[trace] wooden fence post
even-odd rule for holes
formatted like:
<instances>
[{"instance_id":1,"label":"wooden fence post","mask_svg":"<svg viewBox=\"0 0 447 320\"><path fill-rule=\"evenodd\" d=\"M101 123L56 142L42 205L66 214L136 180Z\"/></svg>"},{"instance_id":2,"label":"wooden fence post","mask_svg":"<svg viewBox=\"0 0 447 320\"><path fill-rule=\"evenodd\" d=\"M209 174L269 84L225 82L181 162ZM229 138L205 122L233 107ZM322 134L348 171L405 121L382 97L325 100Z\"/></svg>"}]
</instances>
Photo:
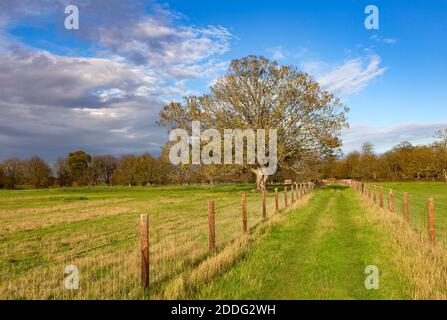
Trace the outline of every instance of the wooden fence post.
<instances>
[{"instance_id":1,"label":"wooden fence post","mask_svg":"<svg viewBox=\"0 0 447 320\"><path fill-rule=\"evenodd\" d=\"M404 192L404 218L406 223L409 224L409 205L408 192Z\"/></svg>"},{"instance_id":2,"label":"wooden fence post","mask_svg":"<svg viewBox=\"0 0 447 320\"><path fill-rule=\"evenodd\" d=\"M242 216L243 228L243 232L246 233L247 231L247 206L246 199L246 195L245 191L242 195Z\"/></svg>"},{"instance_id":3,"label":"wooden fence post","mask_svg":"<svg viewBox=\"0 0 447 320\"><path fill-rule=\"evenodd\" d=\"M148 215L143 213L140 217L140 247L141 261L140 266L141 264L141 284L144 289L149 289L149 240L148 231L149 233L148 224Z\"/></svg>"},{"instance_id":4,"label":"wooden fence post","mask_svg":"<svg viewBox=\"0 0 447 320\"><path fill-rule=\"evenodd\" d=\"M295 201L295 196L294 191L295 193L294 189L294 185L292 182L291 189L291 200L292 206Z\"/></svg>"},{"instance_id":5,"label":"wooden fence post","mask_svg":"<svg viewBox=\"0 0 447 320\"><path fill-rule=\"evenodd\" d=\"M394 212L394 194L392 189L390 189L389 196L389 210L392 212Z\"/></svg>"},{"instance_id":6,"label":"wooden fence post","mask_svg":"<svg viewBox=\"0 0 447 320\"><path fill-rule=\"evenodd\" d=\"M368 184L368 197L370 201L371 199L371 186L372 185Z\"/></svg>"},{"instance_id":7,"label":"wooden fence post","mask_svg":"<svg viewBox=\"0 0 447 320\"><path fill-rule=\"evenodd\" d=\"M430 241L433 242L435 241L435 215L434 200L433 198L429 198L428 201L428 232Z\"/></svg>"},{"instance_id":8,"label":"wooden fence post","mask_svg":"<svg viewBox=\"0 0 447 320\"><path fill-rule=\"evenodd\" d=\"M384 206L384 201L383 192L383 188L384 187L380 186L380 208L382 208L383 210Z\"/></svg>"},{"instance_id":9,"label":"wooden fence post","mask_svg":"<svg viewBox=\"0 0 447 320\"><path fill-rule=\"evenodd\" d=\"M376 204L377 204L377 187L378 186L374 185L373 192L373 203Z\"/></svg>"},{"instance_id":10,"label":"wooden fence post","mask_svg":"<svg viewBox=\"0 0 447 320\"><path fill-rule=\"evenodd\" d=\"M284 191L284 203L286 209L288 207L287 194L287 186L285 186Z\"/></svg>"},{"instance_id":11,"label":"wooden fence post","mask_svg":"<svg viewBox=\"0 0 447 320\"><path fill-rule=\"evenodd\" d=\"M209 201L208 204L208 214L209 234L209 249L212 250L215 248L215 218L214 205L214 201Z\"/></svg>"},{"instance_id":12,"label":"wooden fence post","mask_svg":"<svg viewBox=\"0 0 447 320\"><path fill-rule=\"evenodd\" d=\"M266 191L264 191L266 190L262 191L262 203L263 219L265 220L267 219L267 215L266 200Z\"/></svg>"},{"instance_id":13,"label":"wooden fence post","mask_svg":"<svg viewBox=\"0 0 447 320\"><path fill-rule=\"evenodd\" d=\"M278 212L279 210L278 195L278 188L275 188L275 211Z\"/></svg>"}]
</instances>

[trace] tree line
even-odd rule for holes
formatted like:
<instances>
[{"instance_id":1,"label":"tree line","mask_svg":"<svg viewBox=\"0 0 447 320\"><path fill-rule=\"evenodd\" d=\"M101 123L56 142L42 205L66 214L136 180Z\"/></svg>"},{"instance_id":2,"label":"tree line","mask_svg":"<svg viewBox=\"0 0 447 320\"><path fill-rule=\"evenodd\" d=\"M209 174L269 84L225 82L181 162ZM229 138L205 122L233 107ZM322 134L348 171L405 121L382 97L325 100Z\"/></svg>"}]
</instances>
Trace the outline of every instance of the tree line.
<instances>
[{"instance_id":1,"label":"tree line","mask_svg":"<svg viewBox=\"0 0 447 320\"><path fill-rule=\"evenodd\" d=\"M76 151L68 154L66 158L58 158L51 166L41 158L36 156L29 159L24 160L17 158L10 158L0 163L0 187L10 189L27 188L67 187L76 186L99 185L145 185L155 183L162 183L166 182L165 175L171 169L159 158L155 158L148 153L137 156L133 155L128 155L120 157L115 157L111 155L99 155L93 156L83 151Z\"/></svg>"},{"instance_id":2,"label":"tree line","mask_svg":"<svg viewBox=\"0 0 447 320\"><path fill-rule=\"evenodd\" d=\"M107 185L114 186L138 186L176 184L199 184L232 183L237 182L250 183L254 182L256 177L250 170L243 166L230 166L224 167L212 165L172 165L165 150L160 157L155 157L148 153L137 155L126 155L119 157L111 155L91 155L81 150L70 153L65 157L60 157L51 165L38 156L23 160L15 157L0 162L0 188L7 189L30 188L73 187ZM273 178L280 181L290 178L293 173L286 170L280 170ZM318 172L309 169L306 175L315 177Z\"/></svg>"},{"instance_id":3,"label":"tree line","mask_svg":"<svg viewBox=\"0 0 447 320\"><path fill-rule=\"evenodd\" d=\"M444 130L437 131L434 136L436 140L432 143L423 145L412 145L409 141L404 141L400 143L387 152L379 155L374 152L374 146L370 143L365 143L362 147L362 151L354 151L348 154L343 159L329 159L322 171L323 178L347 178L368 180L377 179L407 180L428 179L437 179L447 181L447 129Z\"/></svg>"}]
</instances>

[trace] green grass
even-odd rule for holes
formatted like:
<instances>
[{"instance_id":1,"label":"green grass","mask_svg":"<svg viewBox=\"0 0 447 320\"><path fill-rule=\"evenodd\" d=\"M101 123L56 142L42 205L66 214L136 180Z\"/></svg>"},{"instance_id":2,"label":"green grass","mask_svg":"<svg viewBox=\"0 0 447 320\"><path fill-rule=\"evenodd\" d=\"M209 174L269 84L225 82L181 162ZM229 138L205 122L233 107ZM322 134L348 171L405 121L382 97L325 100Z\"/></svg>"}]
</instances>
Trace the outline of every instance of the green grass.
<instances>
[{"instance_id":1,"label":"green grass","mask_svg":"<svg viewBox=\"0 0 447 320\"><path fill-rule=\"evenodd\" d=\"M376 227L369 224L364 218L364 211L360 208L353 191L336 187L327 187L318 191L307 207L293 212L289 215L286 224L269 234L262 243L249 253L248 257L227 273L206 286L195 298L228 299L410 299L414 289L400 274L399 267L391 261L392 253L382 247L381 243L386 240L385 235ZM366 290L364 286L365 275L364 270L367 265L376 265L381 273L379 290Z\"/></svg>"},{"instance_id":2,"label":"green grass","mask_svg":"<svg viewBox=\"0 0 447 320\"><path fill-rule=\"evenodd\" d=\"M20 190L14 191L0 190L0 297L29 299L38 298L66 298L67 292L63 288L64 266L71 264L78 265L84 280L80 283L87 289L77 294L76 298L133 298L144 297L139 289L139 260L138 226L140 214L148 214L150 222L150 238L151 278L154 294L172 277L193 267L208 256L207 231L207 200L215 200L217 244L221 248L242 233L240 206L241 192L247 192L249 226L253 227L262 220L260 194L250 192L254 185L224 185L215 187L203 186L128 187L103 187L38 190ZM268 197L268 211L272 213L274 204L272 192Z\"/></svg>"},{"instance_id":3,"label":"green grass","mask_svg":"<svg viewBox=\"0 0 447 320\"><path fill-rule=\"evenodd\" d=\"M254 228L262 221L261 194L250 192L253 185L225 185L219 186L113 187L76 188L41 190L0 191L0 299L134 299L163 297L164 290L185 274L194 274L199 280L201 271L209 267L216 271L217 277L200 285L187 298L246 299L409 299L415 296L415 281L408 274L415 270L411 257L415 251L420 255L418 271L424 276L423 265L430 262L417 245L406 246L405 240L400 249L392 245L392 230L380 223L384 218L369 219L362 204L352 190L335 186L318 189L307 207L285 212L281 223L275 224L238 259L232 262L231 246L239 243L242 227L240 202L242 191L247 193L249 227ZM411 222L421 221L421 226L415 224L413 228L423 231L422 219L426 214L424 201L415 201L432 195L439 203L437 210L437 226L442 230L442 222L447 223L440 203L447 200L447 185L439 183L383 184L396 190L396 208L400 207L399 192L410 191ZM140 289L138 223L140 214L149 214L150 262L151 290L145 293ZM215 200L217 250L211 254L208 250L207 200ZM72 264L78 266L80 273L80 290L73 292L64 289L64 268ZM366 290L364 268L369 265L377 265L381 273L379 290ZM416 283L421 296L430 296L430 280ZM268 214L272 215L274 207L273 192L268 192ZM213 263L220 259L230 267L224 270ZM403 265L395 261L405 261L408 272L401 271ZM443 281L436 285L445 291ZM284 196L280 193L280 207Z\"/></svg>"},{"instance_id":4,"label":"green grass","mask_svg":"<svg viewBox=\"0 0 447 320\"><path fill-rule=\"evenodd\" d=\"M382 186L384 190L385 207L388 205L388 198L389 190L392 189L395 195L395 210L398 215L403 216L404 214L404 208L403 193L408 191L409 197L409 209L410 225L417 231L425 233L427 232L427 224L428 198L433 197L435 201L435 215L437 236L438 240L447 245L447 183L443 182L394 182L392 183L377 183L377 187ZM372 181L370 185L375 185Z\"/></svg>"}]
</instances>

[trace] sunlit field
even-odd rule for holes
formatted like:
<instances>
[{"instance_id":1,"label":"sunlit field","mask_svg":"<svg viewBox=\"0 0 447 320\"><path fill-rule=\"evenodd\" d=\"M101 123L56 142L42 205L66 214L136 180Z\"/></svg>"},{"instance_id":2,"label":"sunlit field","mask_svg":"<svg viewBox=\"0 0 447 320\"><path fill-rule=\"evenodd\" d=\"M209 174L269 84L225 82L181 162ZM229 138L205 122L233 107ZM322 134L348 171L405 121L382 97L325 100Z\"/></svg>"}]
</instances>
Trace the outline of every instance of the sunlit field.
<instances>
[{"instance_id":1,"label":"sunlit field","mask_svg":"<svg viewBox=\"0 0 447 320\"><path fill-rule=\"evenodd\" d=\"M114 188L102 187L71 189L8 191L0 191L0 298L7 299L135 299L160 296L164 288L175 275L193 268L209 255L208 238L207 201L215 200L216 222L216 243L218 250L242 234L241 193L247 192L248 222L249 229L262 221L261 194L252 192L253 185L228 185L215 187L204 186L134 187L120 187ZM150 291L144 293L140 286L139 221L141 214L149 214L150 270ZM75 265L79 271L79 290L66 290L64 270L69 265ZM274 192L268 192L267 207L269 216L274 213ZM281 194L279 207L283 207L283 198Z\"/></svg>"},{"instance_id":2,"label":"sunlit field","mask_svg":"<svg viewBox=\"0 0 447 320\"><path fill-rule=\"evenodd\" d=\"M377 200L379 195L378 187L382 185L384 194L385 206L388 206L389 190L393 190L395 201L395 209L396 213L403 217L404 213L404 192L408 192L409 200L409 222L412 228L421 232L427 233L428 223L428 198L434 198L435 208L435 215L436 235L438 240L447 245L447 183L443 182L388 182L386 183L377 183ZM372 187L375 184L371 182Z\"/></svg>"},{"instance_id":3,"label":"sunlit field","mask_svg":"<svg viewBox=\"0 0 447 320\"><path fill-rule=\"evenodd\" d=\"M251 192L253 185L139 187L103 187L36 190L0 191L0 299L128 299L219 298L350 299L393 298L408 299L445 298L446 280L441 267L445 258L447 211L447 185L443 183L406 183L377 183L384 189L384 202L387 207L389 188L394 190L396 214L380 209L345 187L319 188L286 214L275 215L274 186L270 187L267 197L268 222L263 224L261 193ZM145 291L141 287L139 222L141 213L149 215L149 257L150 289ZM380 265L384 272L384 289L374 294L363 291L363 263ZM427 233L427 197L435 197L437 243L441 245L434 247L418 236ZM208 200L215 200L216 250L208 250ZM241 195L245 191L247 195L249 237L242 235ZM399 217L403 215L403 194L409 191L411 228L406 227ZM79 272L79 290L69 290L64 286L74 266ZM247 242L265 235L265 239L246 251ZM410 282L405 281L400 268L410 275L415 272L426 276L412 277ZM279 207L284 208L283 186L279 186ZM356 274L357 280L353 283L351 274ZM266 290L269 286L278 288L272 291ZM257 272L248 272L254 266ZM293 200L289 191L288 202Z\"/></svg>"}]
</instances>

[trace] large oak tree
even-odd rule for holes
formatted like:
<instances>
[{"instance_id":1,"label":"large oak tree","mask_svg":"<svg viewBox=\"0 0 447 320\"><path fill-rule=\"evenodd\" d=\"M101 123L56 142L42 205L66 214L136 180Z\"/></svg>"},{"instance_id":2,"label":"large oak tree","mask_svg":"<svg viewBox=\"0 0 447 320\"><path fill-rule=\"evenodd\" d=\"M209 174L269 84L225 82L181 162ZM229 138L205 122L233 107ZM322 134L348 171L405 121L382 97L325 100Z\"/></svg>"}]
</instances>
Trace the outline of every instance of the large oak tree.
<instances>
[{"instance_id":1,"label":"large oak tree","mask_svg":"<svg viewBox=\"0 0 447 320\"><path fill-rule=\"evenodd\" d=\"M211 86L209 94L186 97L184 103L174 102L166 104L160 114L160 124L170 129L181 128L191 132L191 122L198 119L205 128L215 128L223 133L223 129L267 129L277 129L278 139L278 165L299 174L306 164L317 162L339 150L341 142L338 136L341 129L347 125L345 114L348 110L337 97L325 90L307 74L299 71L295 67L280 65L263 57L248 56L239 60L232 60L228 73L219 79ZM246 165L257 177L257 189L262 190L266 188L268 176L260 165Z\"/></svg>"}]
</instances>

